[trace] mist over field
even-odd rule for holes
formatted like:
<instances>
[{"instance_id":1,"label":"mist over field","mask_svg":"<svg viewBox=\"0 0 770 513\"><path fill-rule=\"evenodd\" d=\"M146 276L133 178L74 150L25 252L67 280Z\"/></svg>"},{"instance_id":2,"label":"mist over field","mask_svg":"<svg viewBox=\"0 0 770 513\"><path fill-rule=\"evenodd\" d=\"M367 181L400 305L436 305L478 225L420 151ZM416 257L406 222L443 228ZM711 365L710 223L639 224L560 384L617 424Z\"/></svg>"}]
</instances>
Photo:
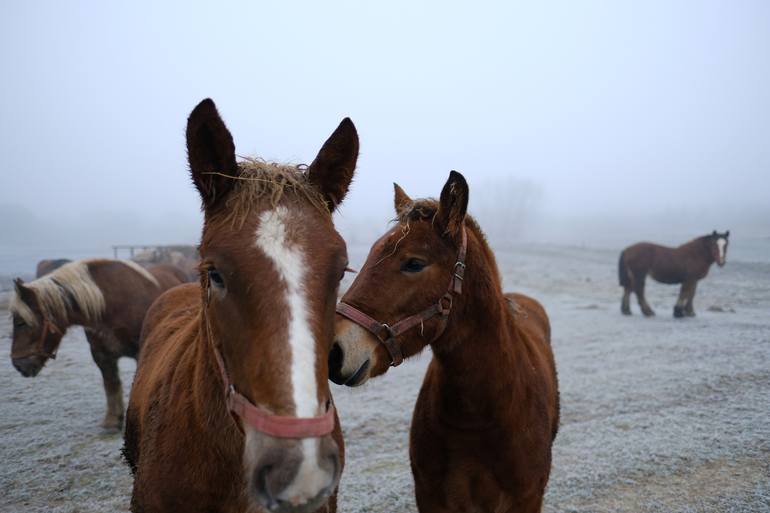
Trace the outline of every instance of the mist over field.
<instances>
[{"instance_id":1,"label":"mist over field","mask_svg":"<svg viewBox=\"0 0 770 513\"><path fill-rule=\"evenodd\" d=\"M616 246L643 239L674 243L717 229L733 232L733 242L770 236L770 154L767 143L770 132L770 4L763 2L658 2L450 3L325 4L307 3L205 5L185 3L111 5L100 3L5 3L0 18L0 181L0 243L5 254L19 248L43 248L54 256L67 248L104 248L114 244L197 243L201 219L197 195L187 175L184 130L187 115L203 97L212 97L234 136L238 153L291 162L309 162L342 118L350 115L359 130L361 153L355 182L336 220L349 243L369 245L392 216L392 182L399 182L412 197L437 196L451 168L463 172L471 184L471 209L497 248L523 241Z\"/></svg>"},{"instance_id":2,"label":"mist over field","mask_svg":"<svg viewBox=\"0 0 770 513\"><path fill-rule=\"evenodd\" d=\"M544 306L559 379L560 419L543 511L547 513L693 513L770 511L770 154L770 0L682 0L406 1L271 1L0 1L0 403L0 512L63 513L129 512L134 479L121 455L122 433L102 430L105 378L93 361L103 359L91 336L115 336L124 326L67 327L59 356L29 380L16 371L30 356L16 353L22 331L13 279L33 280L39 259L113 257L113 245L197 245L202 227L201 201L188 172L185 138L187 116L203 98L212 98L234 138L237 155L308 165L343 118L350 117L359 131L360 152L354 181L333 219L348 246L349 266L360 270L370 246L392 224L394 181L414 198L438 197L451 169L462 172L470 186L469 212L476 217L494 251L503 290L529 295ZM331 387L345 440L345 467L339 487L339 513L416 513L409 445L412 411L433 351L429 349L362 387ZM726 266L712 265L706 278L680 286L638 280L619 250L639 240L677 245L713 231L730 231ZM288 296L277 317L319 333L313 301L282 271ZM188 392L204 388L179 381L188 359L174 360L174 351L142 351L144 364L173 371L178 404L190 404ZM501 344L502 358L467 358L467 370L508 358L528 334L517 325L529 315L518 299L510 304L510 348ZM195 279L198 267L190 248L165 249L136 258L139 263L172 262ZM489 349L480 331L465 341L448 329L433 343ZM131 357L119 359L125 402L138 365ZM274 315L260 295L257 309L235 304L239 320ZM226 348L208 321L216 308L194 318L208 328L197 340ZM622 279L636 279L630 315L621 315ZM526 386L528 371L516 376L536 410L544 403L537 386ZM62 304L77 299L59 280L61 273L40 283L60 291ZM134 311L138 302L126 285L113 311ZM454 491L493 481L481 474L464 483L448 480ZM189 464L179 470L180 484L206 472ZM457 422L456 426L489 426L478 438L501 429L485 422ZM346 273L337 292L344 294L358 274ZM534 442L531 422L514 438ZM243 360L259 374L273 364ZM475 301L473 286L464 286L461 301ZM278 295L278 290L258 284L249 291ZM43 331L37 344L46 352L50 332ZM642 316L645 295L656 316ZM207 357L200 345L187 345L198 357ZM496 385L491 404L508 392ZM303 348L291 375L306 363ZM46 318L41 327L57 328L59 321ZM267 481L261 470L248 486ZM194 326L170 333L196 335Z\"/></svg>"}]
</instances>

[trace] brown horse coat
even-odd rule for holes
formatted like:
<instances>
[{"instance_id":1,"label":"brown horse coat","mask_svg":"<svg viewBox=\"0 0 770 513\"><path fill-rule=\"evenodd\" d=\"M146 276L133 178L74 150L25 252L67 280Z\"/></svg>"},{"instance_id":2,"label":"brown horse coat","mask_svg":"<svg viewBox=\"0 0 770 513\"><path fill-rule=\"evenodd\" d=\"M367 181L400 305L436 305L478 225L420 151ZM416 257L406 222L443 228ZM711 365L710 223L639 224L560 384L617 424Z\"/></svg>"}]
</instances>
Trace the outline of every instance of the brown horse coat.
<instances>
[{"instance_id":1,"label":"brown horse coat","mask_svg":"<svg viewBox=\"0 0 770 513\"><path fill-rule=\"evenodd\" d=\"M184 274L174 266L160 265L145 269L130 261L95 259L68 263L34 281L27 283L16 280L16 294L10 307L14 320L12 359L14 365L24 376L35 376L50 358L54 357L64 333L72 324L84 327L93 358L102 373L107 401L107 410L103 423L104 428L115 429L121 428L124 414L122 386L119 375L117 361L122 356L136 358L139 351L139 338L144 315L152 302L165 290L186 281Z\"/></svg>"},{"instance_id":2,"label":"brown horse coat","mask_svg":"<svg viewBox=\"0 0 770 513\"><path fill-rule=\"evenodd\" d=\"M550 328L546 312L536 300L522 294L505 294L514 303L492 312L486 312L448 335L455 340L453 350L445 351L436 347L416 403L410 433L410 454L418 504L420 512L461 511L506 512L536 512L540 509L551 466L551 446L558 430L559 408L555 365L550 345Z\"/></svg>"},{"instance_id":3,"label":"brown horse coat","mask_svg":"<svg viewBox=\"0 0 770 513\"><path fill-rule=\"evenodd\" d=\"M630 295L633 291L637 296L641 310L645 316L653 316L654 312L646 301L645 294L645 279L648 274L656 281L667 284L682 284L679 297L674 309L674 317L694 316L693 301L698 281L706 277L712 264L716 262L720 267L724 265L729 241L729 231L722 234L715 231L711 234L699 237L675 248L644 242L635 244L624 249L621 253L618 266L619 281L624 290L621 306L622 313L630 316Z\"/></svg>"},{"instance_id":4,"label":"brown horse coat","mask_svg":"<svg viewBox=\"0 0 770 513\"><path fill-rule=\"evenodd\" d=\"M559 406L557 376L551 347L549 319L541 305L525 295L503 294L495 258L476 222L465 214L468 196L467 184L461 174L452 171L439 200L411 200L397 185L395 202L399 223L373 246L365 264L341 301L390 327L420 311L443 295L457 266L463 230L467 233L467 250L461 294L454 294L447 318L433 317L397 336L395 342L405 357L416 354L429 343L433 353L414 411L410 441L410 455L415 484L417 504L421 513L459 511L508 512L539 512L551 465L551 447L558 428ZM330 356L330 378L336 382L355 386L387 371L392 360L385 346L367 329L347 318L338 315L334 348Z\"/></svg>"},{"instance_id":5,"label":"brown horse coat","mask_svg":"<svg viewBox=\"0 0 770 513\"><path fill-rule=\"evenodd\" d=\"M177 287L159 298L148 313L143 330L143 346L128 406L124 454L135 475L131 508L136 513L176 512L227 513L274 510L284 512L336 511L336 488L344 463L344 448L338 417L329 417L333 405L328 385L327 355L332 339L337 287L347 265L346 247L333 225L331 213L345 196L354 171L358 150L358 137L351 121L345 118L307 170L256 160L236 162L233 140L210 99L202 101L188 118L187 143L192 177L203 202L205 220L200 248L200 283ZM300 437L269 434L227 406L235 391L263 414L296 421L332 418L331 432Z\"/></svg>"}]
</instances>

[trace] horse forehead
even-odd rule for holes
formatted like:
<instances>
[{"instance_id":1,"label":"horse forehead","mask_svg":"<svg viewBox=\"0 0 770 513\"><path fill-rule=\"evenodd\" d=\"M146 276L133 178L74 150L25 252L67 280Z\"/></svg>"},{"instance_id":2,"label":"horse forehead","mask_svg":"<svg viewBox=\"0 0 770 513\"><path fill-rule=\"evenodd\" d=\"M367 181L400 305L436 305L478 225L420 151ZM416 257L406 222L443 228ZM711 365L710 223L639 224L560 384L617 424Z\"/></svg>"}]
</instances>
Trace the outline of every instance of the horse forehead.
<instances>
[{"instance_id":1,"label":"horse forehead","mask_svg":"<svg viewBox=\"0 0 770 513\"><path fill-rule=\"evenodd\" d=\"M284 206L278 206L273 209L264 211L259 216L259 220L255 232L254 245L272 261L287 285L297 287L309 272L308 268L317 260L318 252L329 244L318 244L314 241L329 240L325 232L321 233L322 227L309 218L305 212L290 209Z\"/></svg>"}]
</instances>

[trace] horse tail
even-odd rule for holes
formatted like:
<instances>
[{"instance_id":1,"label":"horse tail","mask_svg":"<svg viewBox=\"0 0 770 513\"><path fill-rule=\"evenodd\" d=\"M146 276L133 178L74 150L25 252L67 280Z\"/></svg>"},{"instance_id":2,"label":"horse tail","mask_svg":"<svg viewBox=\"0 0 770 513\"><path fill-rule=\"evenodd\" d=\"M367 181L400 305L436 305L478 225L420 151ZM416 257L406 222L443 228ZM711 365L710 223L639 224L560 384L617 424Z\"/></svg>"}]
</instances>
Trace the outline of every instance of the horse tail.
<instances>
[{"instance_id":1,"label":"horse tail","mask_svg":"<svg viewBox=\"0 0 770 513\"><path fill-rule=\"evenodd\" d=\"M618 271L619 283L622 287L626 288L630 288L632 286L630 272L625 262L625 251L622 251L620 255L618 266Z\"/></svg>"}]
</instances>

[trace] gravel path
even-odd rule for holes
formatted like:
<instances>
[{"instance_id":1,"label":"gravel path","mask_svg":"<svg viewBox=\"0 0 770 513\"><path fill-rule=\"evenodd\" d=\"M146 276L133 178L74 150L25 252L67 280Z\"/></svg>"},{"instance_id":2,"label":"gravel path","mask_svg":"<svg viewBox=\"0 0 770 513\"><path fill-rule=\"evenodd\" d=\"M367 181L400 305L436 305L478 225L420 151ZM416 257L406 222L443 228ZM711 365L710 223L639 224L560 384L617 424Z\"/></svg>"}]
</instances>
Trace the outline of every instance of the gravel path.
<instances>
[{"instance_id":1,"label":"gravel path","mask_svg":"<svg viewBox=\"0 0 770 513\"><path fill-rule=\"evenodd\" d=\"M532 294L545 305L551 317L562 399L562 425L554 449L554 466L545 504L545 512L770 512L770 264L731 262L702 281L695 299L696 319L676 320L670 316L678 288L648 283L648 299L659 316L643 320L634 304L634 317L624 317L619 314L620 290L616 283L616 252L542 245L497 253L507 289ZM132 480L120 457L121 437L102 434L98 426L105 408L100 375L91 358L81 329L72 329L65 339L58 358L35 379L22 379L8 362L10 322L0 311L1 356L0 381L0 512L83 512L126 511ZM408 460L408 427L414 402L430 354L426 353L359 389L333 388L345 432L348 459L340 490L341 512L416 512ZM124 383L130 383L135 362L125 359L120 362ZM351 251L353 265L361 263L363 251Z\"/></svg>"}]
</instances>

